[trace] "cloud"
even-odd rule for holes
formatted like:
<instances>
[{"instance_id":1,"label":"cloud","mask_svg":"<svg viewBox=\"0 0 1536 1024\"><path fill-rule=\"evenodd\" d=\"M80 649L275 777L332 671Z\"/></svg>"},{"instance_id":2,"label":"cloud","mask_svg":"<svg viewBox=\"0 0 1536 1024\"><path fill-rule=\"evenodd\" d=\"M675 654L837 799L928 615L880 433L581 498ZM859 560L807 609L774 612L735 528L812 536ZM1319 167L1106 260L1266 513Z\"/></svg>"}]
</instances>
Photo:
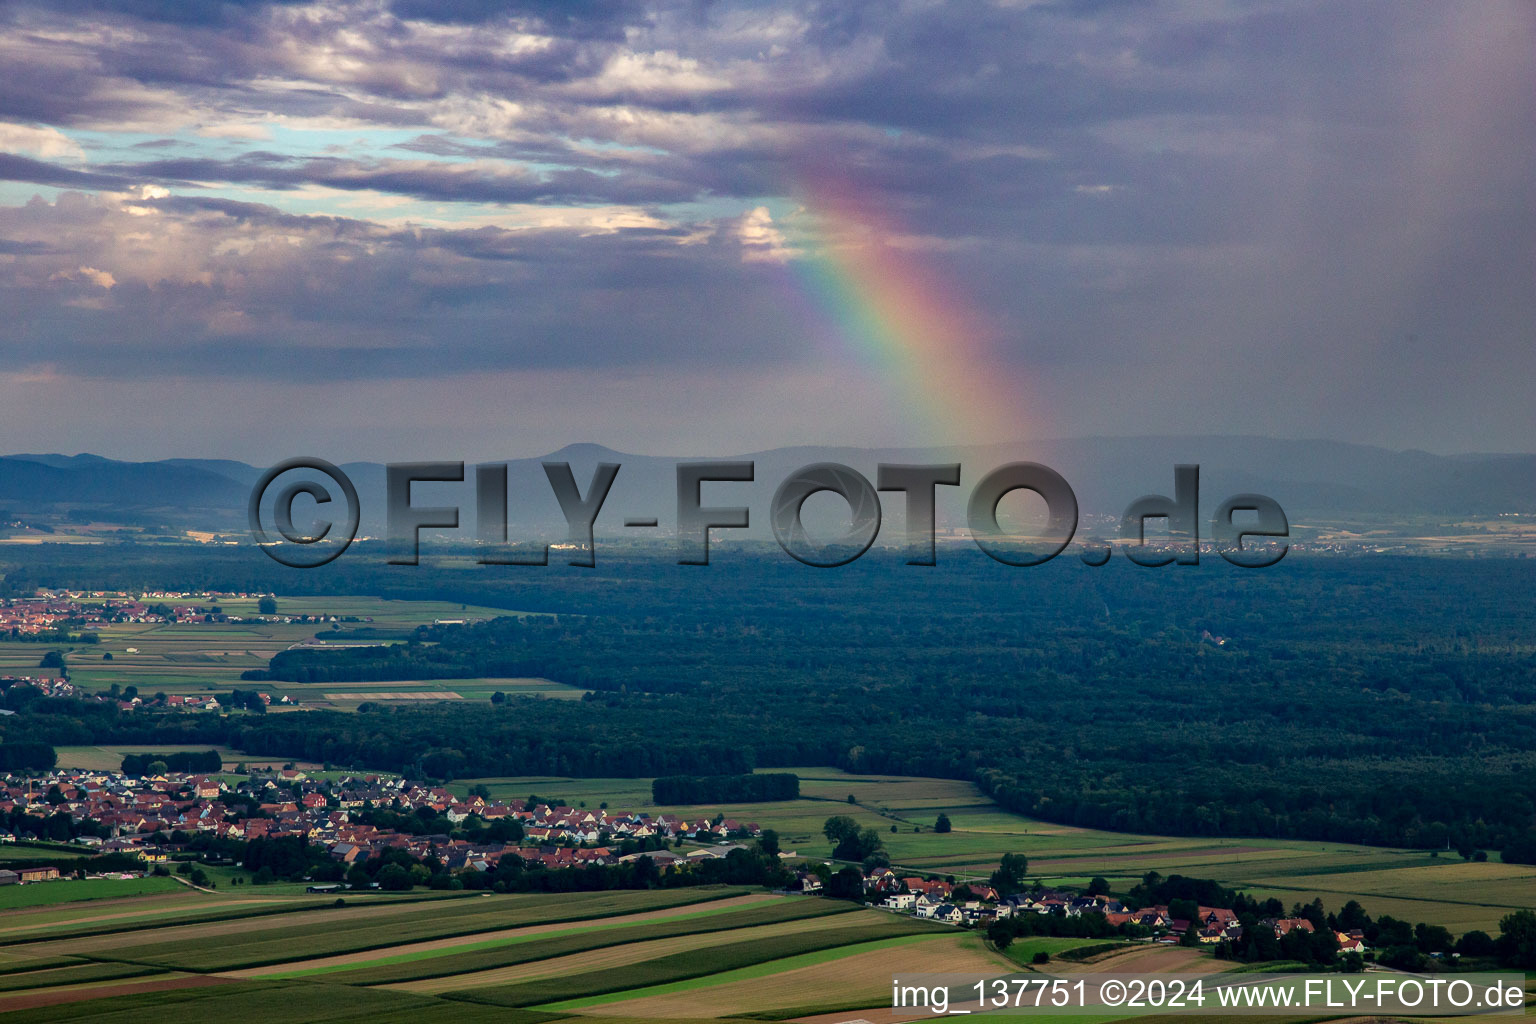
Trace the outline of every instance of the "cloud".
<instances>
[{"instance_id":1,"label":"cloud","mask_svg":"<svg viewBox=\"0 0 1536 1024\"><path fill-rule=\"evenodd\" d=\"M84 158L84 151L80 145L58 130L50 127L4 123L0 123L0 150L32 153L46 160L61 158L79 160Z\"/></svg>"},{"instance_id":2,"label":"cloud","mask_svg":"<svg viewBox=\"0 0 1536 1024\"><path fill-rule=\"evenodd\" d=\"M116 285L116 280L111 273L87 266L81 266L75 270L69 271L58 271L49 276L49 281L79 281L108 291Z\"/></svg>"},{"instance_id":3,"label":"cloud","mask_svg":"<svg viewBox=\"0 0 1536 1024\"><path fill-rule=\"evenodd\" d=\"M12 181L71 188L120 190L128 186L128 180L118 176L76 170L41 161L6 153L0 153L0 181Z\"/></svg>"},{"instance_id":4,"label":"cloud","mask_svg":"<svg viewBox=\"0 0 1536 1024\"><path fill-rule=\"evenodd\" d=\"M758 206L743 216L737 224L737 236L742 247L742 260L749 261L786 262L799 253L787 245L784 234L774 226L772 215L767 206Z\"/></svg>"},{"instance_id":5,"label":"cloud","mask_svg":"<svg viewBox=\"0 0 1536 1024\"><path fill-rule=\"evenodd\" d=\"M885 237L950 285L949 301L1006 326L985 356L998 378L1037 379L1064 397L1062 432L1177 427L1359 432L1432 441L1477 407L1486 447L1527 447L1533 412L1509 394L1509 381L1534 377L1528 264L1536 223L1528 186L1536 172L1536 71L1526 51L1536 14L1519 0L1454 7L1303 3L908 3L460 0L353 0L185 4L161 0L15 0L0 12L0 272L0 368L141 380L168 364L196 380L290 380L315 367L346 381L483 372L675 373L692 361L747 373L802 369L819 354L856 352L835 317L798 293L789 267L812 242L793 230L799 211L837 180ZM1285 382L1256 400L1253 382Z\"/></svg>"}]
</instances>

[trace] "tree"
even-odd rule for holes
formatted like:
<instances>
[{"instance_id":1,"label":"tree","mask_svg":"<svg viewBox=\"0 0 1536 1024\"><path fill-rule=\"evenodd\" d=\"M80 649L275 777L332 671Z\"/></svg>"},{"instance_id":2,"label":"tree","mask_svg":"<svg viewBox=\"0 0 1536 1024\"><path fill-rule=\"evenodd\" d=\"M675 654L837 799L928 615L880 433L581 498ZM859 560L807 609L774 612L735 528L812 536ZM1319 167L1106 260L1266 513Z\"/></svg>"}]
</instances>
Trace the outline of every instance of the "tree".
<instances>
[{"instance_id":1,"label":"tree","mask_svg":"<svg viewBox=\"0 0 1536 1024\"><path fill-rule=\"evenodd\" d=\"M835 847L851 836L856 836L859 830L857 822L851 817L844 815L829 817L824 823L823 832L827 839Z\"/></svg>"},{"instance_id":2,"label":"tree","mask_svg":"<svg viewBox=\"0 0 1536 1024\"><path fill-rule=\"evenodd\" d=\"M273 615L277 613L277 604L274 597L270 596L264 596L258 600L258 613L264 615Z\"/></svg>"},{"instance_id":3,"label":"tree","mask_svg":"<svg viewBox=\"0 0 1536 1024\"><path fill-rule=\"evenodd\" d=\"M1352 899L1347 901L1337 916L1337 923L1340 930L1347 932L1356 929L1363 929L1371 920L1362 906L1358 901Z\"/></svg>"},{"instance_id":4,"label":"tree","mask_svg":"<svg viewBox=\"0 0 1536 1024\"><path fill-rule=\"evenodd\" d=\"M1536 968L1536 912L1529 910L1520 910L1505 916L1500 922L1500 936L1497 942L1498 954L1508 966L1525 969Z\"/></svg>"},{"instance_id":5,"label":"tree","mask_svg":"<svg viewBox=\"0 0 1536 1024\"><path fill-rule=\"evenodd\" d=\"M776 857L780 854L780 840L777 832L772 829L764 829L758 838L758 848L765 856Z\"/></svg>"},{"instance_id":6,"label":"tree","mask_svg":"<svg viewBox=\"0 0 1536 1024\"><path fill-rule=\"evenodd\" d=\"M377 880L381 889L387 891L404 891L412 888L412 877L409 871L400 865L392 863L387 865L379 872Z\"/></svg>"},{"instance_id":7,"label":"tree","mask_svg":"<svg viewBox=\"0 0 1536 1024\"><path fill-rule=\"evenodd\" d=\"M868 874L878 869L890 867L891 862L889 856L882 851L877 850L865 856L861 863L865 873Z\"/></svg>"},{"instance_id":8,"label":"tree","mask_svg":"<svg viewBox=\"0 0 1536 1024\"><path fill-rule=\"evenodd\" d=\"M66 664L63 652L56 650L50 650L44 655L39 664L39 668L47 668L66 669Z\"/></svg>"},{"instance_id":9,"label":"tree","mask_svg":"<svg viewBox=\"0 0 1536 1024\"><path fill-rule=\"evenodd\" d=\"M882 840L873 829L865 829L846 839L835 848L833 855L838 859L865 861L882 848Z\"/></svg>"},{"instance_id":10,"label":"tree","mask_svg":"<svg viewBox=\"0 0 1536 1024\"><path fill-rule=\"evenodd\" d=\"M1105 878L1101 876L1095 876L1090 881L1086 891L1089 896L1105 895L1110 891L1109 884Z\"/></svg>"},{"instance_id":11,"label":"tree","mask_svg":"<svg viewBox=\"0 0 1536 1024\"><path fill-rule=\"evenodd\" d=\"M826 887L826 896L833 898L862 900L864 895L863 876L859 868L849 867L844 867L833 875L829 880Z\"/></svg>"},{"instance_id":12,"label":"tree","mask_svg":"<svg viewBox=\"0 0 1536 1024\"><path fill-rule=\"evenodd\" d=\"M952 831L952 826L947 814L941 812L937 818L934 830L938 833L948 833Z\"/></svg>"},{"instance_id":13,"label":"tree","mask_svg":"<svg viewBox=\"0 0 1536 1024\"><path fill-rule=\"evenodd\" d=\"M1442 926L1420 923L1415 926L1415 941L1419 950L1424 953L1449 952L1454 948L1454 940L1449 930Z\"/></svg>"},{"instance_id":14,"label":"tree","mask_svg":"<svg viewBox=\"0 0 1536 1024\"><path fill-rule=\"evenodd\" d=\"M1454 951L1464 957L1488 958L1497 954L1498 948L1493 938L1483 931L1479 930L1473 930L1464 934L1457 942Z\"/></svg>"},{"instance_id":15,"label":"tree","mask_svg":"<svg viewBox=\"0 0 1536 1024\"><path fill-rule=\"evenodd\" d=\"M1027 856L1019 853L1008 853L1002 857L1000 865L990 876L989 883L1001 895L1009 895L1021 891L1025 886L1025 877L1028 865Z\"/></svg>"}]
</instances>

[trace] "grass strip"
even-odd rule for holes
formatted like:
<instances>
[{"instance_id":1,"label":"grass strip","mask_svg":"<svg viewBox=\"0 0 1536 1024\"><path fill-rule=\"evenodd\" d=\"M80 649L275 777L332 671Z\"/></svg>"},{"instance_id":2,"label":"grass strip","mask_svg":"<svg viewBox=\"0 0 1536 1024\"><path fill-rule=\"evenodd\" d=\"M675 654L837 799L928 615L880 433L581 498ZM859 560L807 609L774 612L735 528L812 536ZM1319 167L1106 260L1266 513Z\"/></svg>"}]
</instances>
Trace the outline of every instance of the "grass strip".
<instances>
[{"instance_id":1,"label":"grass strip","mask_svg":"<svg viewBox=\"0 0 1536 1024\"><path fill-rule=\"evenodd\" d=\"M72 965L45 969L32 972L7 974L0 978L0 992L14 992L109 980L132 978L161 972L159 968L119 963L77 963Z\"/></svg>"},{"instance_id":2,"label":"grass strip","mask_svg":"<svg viewBox=\"0 0 1536 1024\"><path fill-rule=\"evenodd\" d=\"M753 980L792 970L821 964L872 951L934 939L936 934L910 934L825 948L753 964L734 969L627 990L536 1005L536 1009L547 1012L566 1011L634 999L671 994L742 981Z\"/></svg>"},{"instance_id":3,"label":"grass strip","mask_svg":"<svg viewBox=\"0 0 1536 1024\"><path fill-rule=\"evenodd\" d=\"M467 903L443 908L443 912L369 916L350 921L328 921L315 924L263 929L244 935L231 935L215 941L191 939L138 947L129 955L92 954L93 959L137 963L202 974L272 965L327 956L364 952L412 942L451 938L531 924L559 923L634 913L712 901L747 894L746 888L700 888L692 889L542 894L516 897L484 896Z\"/></svg>"},{"instance_id":4,"label":"grass strip","mask_svg":"<svg viewBox=\"0 0 1536 1024\"><path fill-rule=\"evenodd\" d=\"M281 901L258 907L217 907L185 914L179 909L135 916L112 922L100 922L84 928L68 928L66 923L44 923L0 935L0 947L22 945L48 941L82 938L242 919L336 908L333 900L317 900ZM370 895L346 905L358 907L387 904L394 905L465 898L458 894L450 896L435 893L431 895L382 897Z\"/></svg>"},{"instance_id":5,"label":"grass strip","mask_svg":"<svg viewBox=\"0 0 1536 1024\"><path fill-rule=\"evenodd\" d=\"M856 927L836 928L723 944L709 948L684 951L603 970L532 980L511 985L472 988L443 994L444 998L509 1006L533 1006L543 1009L568 1009L611 994L666 985L700 977L749 968L762 963L856 944L868 946L871 941L895 938L921 938L940 933L933 927L903 918L888 918Z\"/></svg>"},{"instance_id":6,"label":"grass strip","mask_svg":"<svg viewBox=\"0 0 1536 1024\"><path fill-rule=\"evenodd\" d=\"M0 977L21 973L75 965L85 962L80 958L68 956L42 956L0 964Z\"/></svg>"},{"instance_id":7,"label":"grass strip","mask_svg":"<svg viewBox=\"0 0 1536 1024\"><path fill-rule=\"evenodd\" d=\"M710 933L849 912L858 909L854 904L794 897L755 907L722 907L639 922L615 922L550 932L510 936L469 944L381 957L366 963L331 965L266 975L272 979L341 974L336 980L347 984L374 985L447 977L573 954L593 949L688 934Z\"/></svg>"}]
</instances>

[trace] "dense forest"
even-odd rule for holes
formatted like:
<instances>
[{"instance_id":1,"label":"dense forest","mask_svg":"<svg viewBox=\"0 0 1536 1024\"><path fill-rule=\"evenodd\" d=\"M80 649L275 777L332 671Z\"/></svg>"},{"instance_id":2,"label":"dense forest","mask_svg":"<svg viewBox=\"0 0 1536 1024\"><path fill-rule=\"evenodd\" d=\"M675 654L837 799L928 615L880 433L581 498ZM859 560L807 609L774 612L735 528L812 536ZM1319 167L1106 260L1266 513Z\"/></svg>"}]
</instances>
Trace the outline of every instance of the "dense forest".
<instances>
[{"instance_id":1,"label":"dense forest","mask_svg":"<svg viewBox=\"0 0 1536 1024\"><path fill-rule=\"evenodd\" d=\"M580 703L510 697L504 703L235 718L133 715L114 722L38 706L0 724L7 735L56 742L226 742L266 753L447 777L507 775L716 775L819 762L865 771L974 779L1004 805L1051 821L1177 834L1300 837L1471 850L1536 851L1536 565L1520 559L1290 558L1269 570L1243 571L1218 562L1151 569L1116 561L1096 570L1064 558L1036 569L1011 568L960 550L931 570L902 566L894 553L874 553L842 570L820 571L745 545L724 550L710 567L677 567L663 553L604 555L594 570L384 566L359 555L310 573L267 566L252 552L203 550L184 563L174 549L126 549L107 566L88 553L11 553L5 587L144 585L348 593L474 602L524 613L466 626L425 626L399 646L289 651L272 660L270 678L316 681L542 676L592 690Z\"/></svg>"}]
</instances>

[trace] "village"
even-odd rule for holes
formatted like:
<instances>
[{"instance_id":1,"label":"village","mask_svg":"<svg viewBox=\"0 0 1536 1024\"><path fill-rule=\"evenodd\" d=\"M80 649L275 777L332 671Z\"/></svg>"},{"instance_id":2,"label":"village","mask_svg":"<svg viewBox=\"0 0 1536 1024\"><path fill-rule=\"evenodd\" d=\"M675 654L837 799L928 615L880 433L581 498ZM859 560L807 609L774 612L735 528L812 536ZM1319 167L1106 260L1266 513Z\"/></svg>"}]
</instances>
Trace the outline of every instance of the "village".
<instances>
[{"instance_id":1,"label":"village","mask_svg":"<svg viewBox=\"0 0 1536 1024\"><path fill-rule=\"evenodd\" d=\"M920 877L899 877L888 868L866 875L866 889L875 894L886 893L877 906L950 925L981 927L1022 914L1058 915L1069 918L1099 913L1110 927L1139 926L1155 944L1176 945L1183 943L1190 928L1195 929L1197 944L1211 946L1224 942L1237 943L1245 934L1234 910L1199 906L1196 920L1174 918L1166 904L1132 909L1109 895L1088 895L1042 888L1001 897L993 887L974 882L953 883ZM1273 929L1276 940L1295 930L1313 933L1314 923L1304 917L1268 918L1260 924ZM1339 953L1366 952L1362 930L1335 933Z\"/></svg>"},{"instance_id":2,"label":"village","mask_svg":"<svg viewBox=\"0 0 1536 1024\"><path fill-rule=\"evenodd\" d=\"M446 789L392 777L365 775L330 780L290 768L271 770L256 769L238 782L211 774L157 772L141 776L99 771L62 771L0 780L0 820L14 823L0 841L48 839L45 820L60 813L105 835L79 835L70 841L101 853L125 853L156 865L188 845L184 837L202 836L243 841L297 837L325 849L333 862L349 866L396 849L417 858L436 857L448 871L489 870L507 855L549 869L612 864L645 855L660 868L725 856L736 847L727 841L761 835L758 824L723 817L695 818L488 800L478 794L460 798ZM360 811L376 807L404 815L423 812L444 825L441 833L417 834L382 829L358 820ZM494 828L498 822L516 823L507 841L474 843L447 833L473 816ZM685 852L655 848L689 842L713 844ZM627 853L624 845L647 848Z\"/></svg>"},{"instance_id":3,"label":"village","mask_svg":"<svg viewBox=\"0 0 1536 1024\"><path fill-rule=\"evenodd\" d=\"M281 615L275 613L246 616L227 614L220 606L220 601L272 599L270 594L212 591L147 591L136 594L114 591L40 589L33 595L0 600L0 631L16 637L47 636L68 628L88 631L112 624L156 624L170 622L236 623L241 622L309 622L372 621L333 616Z\"/></svg>"},{"instance_id":4,"label":"village","mask_svg":"<svg viewBox=\"0 0 1536 1024\"><path fill-rule=\"evenodd\" d=\"M434 858L448 873L493 872L505 857L547 870L613 865L646 857L660 870L684 871L703 860L722 858L764 834L759 824L714 814L686 816L553 805L537 800L492 800L484 790L460 797L446 788L383 775L313 775L297 767L252 769L248 775L154 771L143 774L70 770L0 779L0 822L11 824L0 843L60 838L46 823L62 814L83 830L70 841L95 853L135 856L151 871L195 845L195 836L241 841L295 837L321 849L340 870L398 850L420 860ZM1101 914L1107 926L1157 944L1212 945L1242 941L1243 927L1231 909L1200 906L1195 920L1174 917L1166 905L1131 908L1114 897L1040 887L1007 895L979 882L900 873L889 866L862 871L863 899L879 909L958 927L981 928L1027 913L1072 918ZM791 891L825 895L832 861L778 851L795 869ZM425 834L383 828L363 821L374 808L441 824L441 831ZM60 879L57 867L26 867L0 872L0 885ZM1313 922L1299 916L1263 919L1278 940L1294 930L1314 932ZM452 834L473 817L486 827L492 841L472 841ZM1367 951L1359 930L1335 934L1340 953ZM312 891L339 891L360 883L323 880Z\"/></svg>"}]
</instances>

